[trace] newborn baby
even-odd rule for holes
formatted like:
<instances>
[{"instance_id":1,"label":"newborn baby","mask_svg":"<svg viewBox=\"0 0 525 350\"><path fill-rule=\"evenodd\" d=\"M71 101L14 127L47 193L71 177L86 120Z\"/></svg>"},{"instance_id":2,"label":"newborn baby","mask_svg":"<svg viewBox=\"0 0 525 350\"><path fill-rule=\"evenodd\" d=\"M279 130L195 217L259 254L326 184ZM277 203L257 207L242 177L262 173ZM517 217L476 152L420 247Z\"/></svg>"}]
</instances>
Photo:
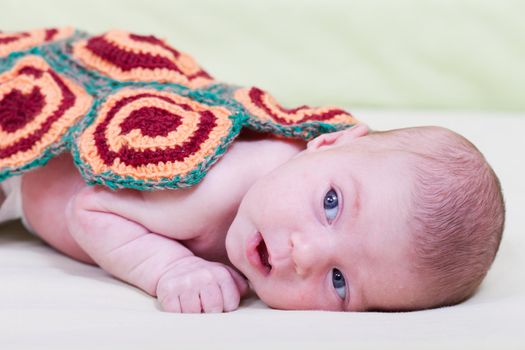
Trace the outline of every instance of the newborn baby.
<instances>
[{"instance_id":1,"label":"newborn baby","mask_svg":"<svg viewBox=\"0 0 525 350\"><path fill-rule=\"evenodd\" d=\"M284 108L268 93L256 87L240 87L222 82L208 73L190 56L157 37L115 30L95 36L72 28L50 28L14 33L0 33L0 190L0 221L20 217L25 226L61 252L86 263L97 264L111 274L157 297L164 310L176 312L217 312L234 310L250 286L264 302L273 308L339 310L415 310L457 303L471 296L484 277L498 249L504 221L504 206L498 179L477 149L464 138L443 128L423 127L372 133L344 109L333 106Z\"/></svg>"},{"instance_id":2,"label":"newborn baby","mask_svg":"<svg viewBox=\"0 0 525 350\"><path fill-rule=\"evenodd\" d=\"M471 296L484 278L497 252L504 224L504 204L498 179L480 152L462 136L441 127L420 127L371 133L363 123L354 127L336 132L323 134L308 142L258 134L244 131L202 181L191 188L148 192L129 189L112 190L102 186L88 186L77 171L68 152L51 159L47 165L22 176L22 203L25 220L38 236L60 251L78 260L99 266L114 276L157 297L164 311L189 313L233 311L250 287L270 307L282 309L311 309L353 311L382 310L415 310L455 304Z\"/></svg>"}]
</instances>

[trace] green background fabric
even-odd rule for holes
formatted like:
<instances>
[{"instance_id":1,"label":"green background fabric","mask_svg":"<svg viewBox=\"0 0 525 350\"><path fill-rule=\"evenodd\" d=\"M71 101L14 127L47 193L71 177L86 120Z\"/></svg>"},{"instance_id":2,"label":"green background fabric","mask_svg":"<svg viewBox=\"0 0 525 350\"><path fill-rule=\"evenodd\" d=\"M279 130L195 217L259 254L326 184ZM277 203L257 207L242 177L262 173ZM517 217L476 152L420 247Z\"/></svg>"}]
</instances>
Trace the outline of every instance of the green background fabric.
<instances>
[{"instance_id":1,"label":"green background fabric","mask_svg":"<svg viewBox=\"0 0 525 350\"><path fill-rule=\"evenodd\" d=\"M16 31L42 27L69 25L95 33L117 28L165 38L175 47L191 54L218 80L249 86L254 85L269 91L283 104L290 107L301 104L318 105L330 104L352 108L410 108L500 111L525 111L525 2L516 0L489 1L387 0L351 1L309 0L300 1L266 0L262 1L230 0L163 1L159 0L101 0L79 1L0 0L0 30Z\"/></svg>"}]
</instances>

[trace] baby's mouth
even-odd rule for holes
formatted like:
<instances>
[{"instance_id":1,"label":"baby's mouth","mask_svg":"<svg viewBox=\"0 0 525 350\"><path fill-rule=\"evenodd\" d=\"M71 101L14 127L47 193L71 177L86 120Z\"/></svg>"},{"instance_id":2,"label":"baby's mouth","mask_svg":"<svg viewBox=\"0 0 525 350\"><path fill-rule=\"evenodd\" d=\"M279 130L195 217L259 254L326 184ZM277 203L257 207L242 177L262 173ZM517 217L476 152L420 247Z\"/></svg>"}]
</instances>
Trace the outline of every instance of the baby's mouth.
<instances>
[{"instance_id":1,"label":"baby's mouth","mask_svg":"<svg viewBox=\"0 0 525 350\"><path fill-rule=\"evenodd\" d=\"M271 259L268 249L263 237L260 232L258 232L249 239L246 252L248 260L252 266L256 268L262 275L267 276L269 275L272 268L270 261Z\"/></svg>"},{"instance_id":2,"label":"baby's mouth","mask_svg":"<svg viewBox=\"0 0 525 350\"><path fill-rule=\"evenodd\" d=\"M264 240L261 235L261 239L259 243L256 248L261 263L267 273L271 271L272 267L270 263L269 262L269 255L266 244Z\"/></svg>"}]
</instances>

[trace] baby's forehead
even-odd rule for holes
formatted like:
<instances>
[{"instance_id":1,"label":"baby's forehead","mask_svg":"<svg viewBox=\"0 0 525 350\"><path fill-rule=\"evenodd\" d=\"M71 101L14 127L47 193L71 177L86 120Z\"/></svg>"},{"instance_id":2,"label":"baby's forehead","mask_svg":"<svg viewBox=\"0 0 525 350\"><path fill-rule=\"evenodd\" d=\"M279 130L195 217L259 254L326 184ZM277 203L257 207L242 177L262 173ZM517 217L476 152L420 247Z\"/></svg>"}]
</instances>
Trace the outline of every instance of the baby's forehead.
<instances>
[{"instance_id":1,"label":"baby's forehead","mask_svg":"<svg viewBox=\"0 0 525 350\"><path fill-rule=\"evenodd\" d=\"M362 137L362 138L352 143L343 144L335 149L334 147L332 156L339 160L341 165L348 164L348 161L352 161L357 155L359 158L359 162L364 163L376 161L380 159L394 163L404 164L406 166L413 164L418 161L418 157L415 156L417 146L407 146L383 137Z\"/></svg>"}]
</instances>

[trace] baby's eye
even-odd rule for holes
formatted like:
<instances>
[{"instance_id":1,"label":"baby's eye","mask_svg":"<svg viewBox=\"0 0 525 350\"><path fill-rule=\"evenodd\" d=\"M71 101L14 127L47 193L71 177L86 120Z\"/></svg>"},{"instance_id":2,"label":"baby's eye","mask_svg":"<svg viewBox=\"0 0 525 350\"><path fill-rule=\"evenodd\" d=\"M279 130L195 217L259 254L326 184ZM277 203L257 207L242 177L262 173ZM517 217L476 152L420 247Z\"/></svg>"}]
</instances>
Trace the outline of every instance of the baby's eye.
<instances>
[{"instance_id":1,"label":"baby's eye","mask_svg":"<svg viewBox=\"0 0 525 350\"><path fill-rule=\"evenodd\" d=\"M325 211L325 213L329 223L330 223L336 218L338 211L338 199L336 191L334 189L330 189L326 194L324 198L324 204L323 204Z\"/></svg>"},{"instance_id":2,"label":"baby's eye","mask_svg":"<svg viewBox=\"0 0 525 350\"><path fill-rule=\"evenodd\" d=\"M333 268L332 271L332 282L333 286L340 298L344 300L346 297L346 283L343 275L339 269Z\"/></svg>"}]
</instances>

